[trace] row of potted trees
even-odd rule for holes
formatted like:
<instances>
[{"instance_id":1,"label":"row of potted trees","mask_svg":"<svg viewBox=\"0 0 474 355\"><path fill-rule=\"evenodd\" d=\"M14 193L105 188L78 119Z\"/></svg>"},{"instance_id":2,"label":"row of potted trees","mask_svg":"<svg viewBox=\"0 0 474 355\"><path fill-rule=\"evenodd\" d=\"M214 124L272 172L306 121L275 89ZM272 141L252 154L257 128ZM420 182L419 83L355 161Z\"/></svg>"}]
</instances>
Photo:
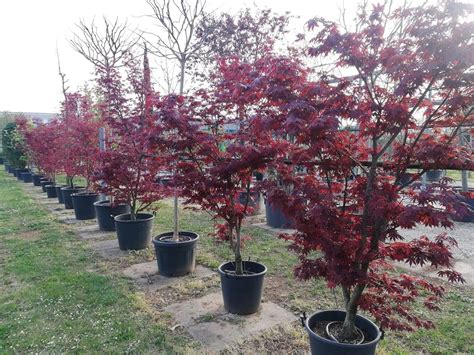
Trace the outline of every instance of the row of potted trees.
<instances>
[{"instance_id":1,"label":"row of potted trees","mask_svg":"<svg viewBox=\"0 0 474 355\"><path fill-rule=\"evenodd\" d=\"M309 58L323 59L330 56L346 75L337 77L327 72L317 76L298 59L279 56L269 52L251 63L236 57L218 58L218 69L209 85L191 94L161 96L152 89L146 49L142 67L132 55L124 63L125 70L97 68L97 97L93 105L90 95L76 94L66 95L60 119L35 126L17 121L29 162L50 180L41 182L36 174L32 182L42 184L50 197L59 191L54 179L59 172L68 176L68 186L60 189L66 208L71 197L77 218L98 218L100 229L116 229L120 249L141 249L150 245L156 201L169 196L180 196L186 205L199 207L211 214L218 225L219 237L229 242L235 257L219 266L225 308L231 313L248 314L258 311L267 269L263 264L244 260L242 253L242 226L255 207L256 191L265 191L269 202L289 216L296 233L282 235L300 259L294 273L301 279L324 278L329 288L340 288L344 299L344 310L319 311L304 320L314 354L373 354L382 334L380 329L413 330L418 327L431 328L434 324L413 312L410 306L421 296L427 309L435 309L445 288L419 277L397 273L390 264L395 261L418 265L431 264L451 282L463 282L462 276L454 270L450 248L456 243L444 233L432 240L423 236L406 242L399 233L400 228L413 228L417 225L453 227L450 215L467 210L445 178L420 190L414 181L428 171L446 168L473 170L472 151L456 143L457 132L473 121L473 89L466 76L472 64L471 23L459 20L470 8L448 2L436 6L407 8L390 13L382 4L360 14L360 26L352 33L327 20L315 19L308 23L310 30L318 29L305 52ZM173 230L153 237L159 272L167 276L179 276L194 271L198 235L190 231L180 231L176 212ZM74 176L81 176L88 181L83 191L73 184ZM99 127L105 132L105 149L99 150ZM361 309L371 314L379 326L358 314ZM407 179L407 170L415 167L420 171ZM260 182L254 177L263 171L267 178ZM98 202L100 193L108 198Z\"/></svg>"}]
</instances>

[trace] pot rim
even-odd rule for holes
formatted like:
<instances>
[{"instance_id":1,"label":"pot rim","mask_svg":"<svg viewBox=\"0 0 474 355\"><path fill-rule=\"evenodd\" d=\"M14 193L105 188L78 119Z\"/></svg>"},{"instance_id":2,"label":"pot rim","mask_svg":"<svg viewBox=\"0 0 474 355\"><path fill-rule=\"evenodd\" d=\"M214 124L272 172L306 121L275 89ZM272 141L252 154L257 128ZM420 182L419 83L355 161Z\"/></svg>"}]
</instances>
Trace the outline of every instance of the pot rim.
<instances>
[{"instance_id":1,"label":"pot rim","mask_svg":"<svg viewBox=\"0 0 474 355\"><path fill-rule=\"evenodd\" d=\"M322 337L313 331L309 326L309 321L315 316L322 313L329 312L333 312L346 313L346 311L340 310L324 310L320 311L317 311L313 313L306 319L304 324L307 331L311 336L315 336L318 340L327 344L337 344L338 347L349 348L357 347L361 348L364 347L368 347L378 343L382 339L380 339L382 334L379 327L369 319L361 315L357 314L355 318L362 318L366 321L377 330L377 335L375 339L369 342L361 344L348 344L336 342Z\"/></svg>"},{"instance_id":2,"label":"pot rim","mask_svg":"<svg viewBox=\"0 0 474 355\"><path fill-rule=\"evenodd\" d=\"M103 201L98 201L94 202L94 206L103 207L111 207L112 205L110 201L111 200L101 200ZM114 207L126 206L130 206L126 203L118 203L120 204L116 204Z\"/></svg>"},{"instance_id":3,"label":"pot rim","mask_svg":"<svg viewBox=\"0 0 474 355\"><path fill-rule=\"evenodd\" d=\"M94 192L84 191L78 191L80 192L72 193L71 196L74 197L84 197L95 196L99 196L99 194Z\"/></svg>"},{"instance_id":4,"label":"pot rim","mask_svg":"<svg viewBox=\"0 0 474 355\"><path fill-rule=\"evenodd\" d=\"M152 240L153 244L164 247L168 246L183 245L196 243L199 240L200 236L198 233L187 231L178 231L178 234L183 233L192 234L195 237L189 240L175 242L171 240L165 242L159 239L166 237L172 236L174 232L167 232L161 233L153 237ZM191 237L191 235L186 236Z\"/></svg>"},{"instance_id":5,"label":"pot rim","mask_svg":"<svg viewBox=\"0 0 474 355\"><path fill-rule=\"evenodd\" d=\"M72 190L79 189L77 190L85 189L85 187L74 187L66 186L60 189L63 190Z\"/></svg>"},{"instance_id":6,"label":"pot rim","mask_svg":"<svg viewBox=\"0 0 474 355\"><path fill-rule=\"evenodd\" d=\"M118 219L119 217L124 216L130 216L131 214L132 213L127 213L118 215L114 217L114 221L116 222L123 223L131 223L144 222L149 221L154 219L154 214L145 212L140 212L135 215L148 215L149 217L137 219L135 220L124 220Z\"/></svg>"},{"instance_id":7,"label":"pot rim","mask_svg":"<svg viewBox=\"0 0 474 355\"><path fill-rule=\"evenodd\" d=\"M243 263L252 263L260 265L264 267L264 270L258 273L253 274L249 275L240 275L230 274L224 271L223 268L225 265L235 263L232 261L226 261L228 262L224 262L219 265L218 270L219 274L222 275L229 277L241 279L263 276L266 274L268 270L266 266L262 263L254 261L243 261Z\"/></svg>"}]
</instances>

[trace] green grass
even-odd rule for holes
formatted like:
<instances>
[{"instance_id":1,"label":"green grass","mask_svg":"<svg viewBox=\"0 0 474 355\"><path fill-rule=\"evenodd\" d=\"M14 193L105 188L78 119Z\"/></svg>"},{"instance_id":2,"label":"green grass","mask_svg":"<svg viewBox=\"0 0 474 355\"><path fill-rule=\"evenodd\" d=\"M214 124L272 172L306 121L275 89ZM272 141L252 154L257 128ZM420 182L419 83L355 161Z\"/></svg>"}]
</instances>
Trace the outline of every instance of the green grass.
<instances>
[{"instance_id":1,"label":"green grass","mask_svg":"<svg viewBox=\"0 0 474 355\"><path fill-rule=\"evenodd\" d=\"M7 179L2 171L0 175L0 353L27 353L40 352L49 353L72 352L143 352L147 351L174 352L171 341L166 339L166 328L152 319L141 307L140 297L123 278L98 274L92 270L96 262L83 242L78 241L58 223L54 222L48 214L29 199L12 179Z\"/></svg>"},{"instance_id":2,"label":"green grass","mask_svg":"<svg viewBox=\"0 0 474 355\"><path fill-rule=\"evenodd\" d=\"M18 183L1 172L0 177L0 353L63 352L92 353L152 352L169 353L187 352L185 334L178 335L170 330L169 317L153 314L154 310L148 306L155 301L146 298L117 273L107 271L109 261L95 259L86 242L78 240L62 225L56 222L51 215L36 204L23 192ZM421 330L411 333L388 332L379 347L378 354L407 354L420 353L441 354L474 353L474 319L473 312L474 296L472 288L450 288L442 304L441 312L429 312L421 307L415 309L435 321L437 328L430 330ZM264 297L296 313L341 306L341 295L328 289L322 281L301 282L293 279L292 270L298 258L287 251L287 244L272 234L256 227L246 227L243 232L252 236L243 252L245 259L259 260L267 265L269 271ZM190 230L200 234L198 262L213 268L233 257L226 243L217 244L208 234L214 230L208 214L185 210L180 212L180 230ZM303 330L295 323L291 327L268 332L240 348L240 352L247 353L284 351L278 348L270 349L275 340L285 338L288 345L284 352L304 353L308 344ZM197 291L218 290L217 278L206 283L197 279L162 292L188 292L193 297ZM159 203L160 208L155 221L155 234L172 229L172 206L167 200Z\"/></svg>"}]
</instances>

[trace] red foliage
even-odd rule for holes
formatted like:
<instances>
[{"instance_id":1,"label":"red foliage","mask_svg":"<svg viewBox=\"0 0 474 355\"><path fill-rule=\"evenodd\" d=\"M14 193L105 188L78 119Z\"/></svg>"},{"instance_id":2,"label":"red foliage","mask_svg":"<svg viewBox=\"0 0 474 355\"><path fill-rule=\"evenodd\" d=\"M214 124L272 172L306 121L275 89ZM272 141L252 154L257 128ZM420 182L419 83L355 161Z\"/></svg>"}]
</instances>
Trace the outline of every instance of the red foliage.
<instances>
[{"instance_id":1,"label":"red foliage","mask_svg":"<svg viewBox=\"0 0 474 355\"><path fill-rule=\"evenodd\" d=\"M61 122L56 119L47 122L34 124L25 120L19 125L26 147L27 154L31 163L38 168L40 172L44 174L54 181L56 174L60 171L61 167L60 155L62 151L61 140L63 134L61 130Z\"/></svg>"},{"instance_id":2,"label":"red foliage","mask_svg":"<svg viewBox=\"0 0 474 355\"><path fill-rule=\"evenodd\" d=\"M126 82L121 82L118 73L112 72L102 73L99 83L106 100L102 103L101 112L104 121L108 127L106 146L106 151L100 153L100 163L94 179L99 190L112 198L114 203L129 203L132 208L132 218L135 218L135 214L143 210L157 208L151 204L164 197L168 192L163 186L156 183L158 173L166 168L165 157L162 152L158 137L162 136L162 129L157 116L163 104L158 95L151 91L148 63L145 58L145 71L141 70L137 62L131 59L127 63L128 76Z\"/></svg>"},{"instance_id":3,"label":"red foliage","mask_svg":"<svg viewBox=\"0 0 474 355\"><path fill-rule=\"evenodd\" d=\"M97 166L97 159L99 152L99 127L101 127L101 121L94 114L91 99L86 95L78 93L68 93L62 107L63 119L58 130L60 133L60 137L57 143L61 150L62 154L59 158L62 165L62 171L70 178L72 184L74 176L80 176L86 179L88 188L92 176Z\"/></svg>"},{"instance_id":4,"label":"red foliage","mask_svg":"<svg viewBox=\"0 0 474 355\"><path fill-rule=\"evenodd\" d=\"M343 32L337 24L320 19L311 20L309 27L318 30L307 53L319 59L330 55L343 73L356 73L352 76L336 77L326 72L316 81L303 80L298 87L287 81L272 83L266 92L268 100L278 100L279 115L272 115L267 126L272 128L275 136L290 135L286 158L272 167L277 170L279 185L270 185L268 190L271 201L280 205L294 220L297 233L282 236L292 242L291 247L299 256L300 263L294 272L301 279L324 278L330 287L340 286L343 290L348 313L354 314L359 307L370 312L383 327L410 330L414 327L431 327L433 323L423 320L409 309L418 296L425 297L425 305L432 310L443 290L427 281L406 275L393 276L393 272L387 273L391 261L405 262L411 265L432 265L451 282L463 282L461 275L453 270L451 248L456 244L443 234L432 241L424 236L408 241L399 234L400 228L413 228L419 225L452 228L449 214L457 208L457 197L444 180L424 188L412 183L428 170L448 168L474 169L473 152L458 145L457 134L461 126L472 124L474 99L471 75L468 70L473 64L474 45L470 39L474 24L465 20L469 7L449 1L437 6L399 10L387 15L383 5L361 13L357 32ZM260 93L248 86L244 74L240 92L236 92L238 99ZM420 169L409 182L401 183L409 168L414 166ZM256 110L255 116L266 114L266 107ZM264 72L253 81L261 81L265 76ZM429 295L423 296L421 288Z\"/></svg>"}]
</instances>

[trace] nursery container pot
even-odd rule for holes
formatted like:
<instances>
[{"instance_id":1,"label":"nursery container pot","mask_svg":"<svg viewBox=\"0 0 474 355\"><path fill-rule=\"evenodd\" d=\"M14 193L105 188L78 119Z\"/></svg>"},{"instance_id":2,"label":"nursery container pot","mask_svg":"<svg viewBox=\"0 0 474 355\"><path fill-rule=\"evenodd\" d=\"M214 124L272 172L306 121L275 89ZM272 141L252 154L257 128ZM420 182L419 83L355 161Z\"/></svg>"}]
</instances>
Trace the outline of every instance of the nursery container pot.
<instances>
[{"instance_id":1,"label":"nursery container pot","mask_svg":"<svg viewBox=\"0 0 474 355\"><path fill-rule=\"evenodd\" d=\"M64 204L63 195L61 190L63 187L67 187L67 185L54 185L56 191L56 195L58 200L58 203L63 204Z\"/></svg>"},{"instance_id":2,"label":"nursery container pot","mask_svg":"<svg viewBox=\"0 0 474 355\"><path fill-rule=\"evenodd\" d=\"M2 157L0 157L0 164L4 164L4 158Z\"/></svg>"},{"instance_id":3,"label":"nursery container pot","mask_svg":"<svg viewBox=\"0 0 474 355\"><path fill-rule=\"evenodd\" d=\"M470 196L465 196L460 194L458 198L459 198L460 202L464 203L466 205L467 209L466 213L462 215L458 214L455 213L451 214L451 217L454 221L470 223L474 222L474 198ZM472 195L473 191L471 191Z\"/></svg>"},{"instance_id":4,"label":"nursery container pot","mask_svg":"<svg viewBox=\"0 0 474 355\"><path fill-rule=\"evenodd\" d=\"M311 354L316 355L322 354L341 355L349 354L354 355L374 355L376 350L377 345L382 335L380 330L373 322L366 318L359 315L356 316L355 325L362 330L369 337L368 342L360 344L353 344L341 343L322 337L313 330L317 322L345 321L344 320L346 312L338 310L327 310L314 313L304 321L304 325L309 335L310 340Z\"/></svg>"},{"instance_id":5,"label":"nursery container pot","mask_svg":"<svg viewBox=\"0 0 474 355\"><path fill-rule=\"evenodd\" d=\"M22 173L27 172L29 172L29 169L15 169L15 175L18 181L22 181Z\"/></svg>"},{"instance_id":6,"label":"nursery container pot","mask_svg":"<svg viewBox=\"0 0 474 355\"><path fill-rule=\"evenodd\" d=\"M432 182L436 182L440 180L442 178L443 172L442 170L430 170L425 173L426 175L426 180Z\"/></svg>"},{"instance_id":7,"label":"nursery container pot","mask_svg":"<svg viewBox=\"0 0 474 355\"><path fill-rule=\"evenodd\" d=\"M63 202L65 206L66 209L72 209L74 208L72 200L71 194L77 193L85 190L85 188L81 187L74 187L66 186L68 187L61 188L61 190L63 197Z\"/></svg>"},{"instance_id":8,"label":"nursery container pot","mask_svg":"<svg viewBox=\"0 0 474 355\"><path fill-rule=\"evenodd\" d=\"M54 184L50 184L45 186L46 193L48 198L57 198L57 194L56 189Z\"/></svg>"},{"instance_id":9,"label":"nursery container pot","mask_svg":"<svg viewBox=\"0 0 474 355\"><path fill-rule=\"evenodd\" d=\"M14 168L10 165L8 165L8 173L13 174L14 174Z\"/></svg>"},{"instance_id":10,"label":"nursery container pot","mask_svg":"<svg viewBox=\"0 0 474 355\"><path fill-rule=\"evenodd\" d=\"M42 175L38 174L33 174L32 177L33 182L32 180L34 186L41 186L41 179L44 178Z\"/></svg>"},{"instance_id":11,"label":"nursery container pot","mask_svg":"<svg viewBox=\"0 0 474 355\"><path fill-rule=\"evenodd\" d=\"M292 220L287 216L283 212L280 208L271 203L267 200L265 203L265 212L267 225L274 228L280 228L284 229L293 228L294 224Z\"/></svg>"},{"instance_id":12,"label":"nursery container pot","mask_svg":"<svg viewBox=\"0 0 474 355\"><path fill-rule=\"evenodd\" d=\"M136 220L131 220L131 213L123 214L114 217L119 247L122 250L139 250L147 248L151 241L154 215L149 213L136 213Z\"/></svg>"},{"instance_id":13,"label":"nursery container pot","mask_svg":"<svg viewBox=\"0 0 474 355\"><path fill-rule=\"evenodd\" d=\"M251 261L243 261L244 275L235 275L235 262L225 262L219 266L218 271L220 275L224 304L224 308L229 312L234 314L243 315L253 314L258 311L260 305L263 287L264 277L267 271L266 266L260 263Z\"/></svg>"},{"instance_id":14,"label":"nursery container pot","mask_svg":"<svg viewBox=\"0 0 474 355\"><path fill-rule=\"evenodd\" d=\"M153 239L157 261L159 274L168 277L185 275L194 271L196 262L196 248L199 235L192 232L179 231L179 235L180 241L172 241L173 232L168 232L157 235Z\"/></svg>"},{"instance_id":15,"label":"nursery container pot","mask_svg":"<svg viewBox=\"0 0 474 355\"><path fill-rule=\"evenodd\" d=\"M93 192L83 191L71 194L72 202L76 220L87 220L96 218L94 203L98 201L99 195Z\"/></svg>"},{"instance_id":16,"label":"nursery container pot","mask_svg":"<svg viewBox=\"0 0 474 355\"><path fill-rule=\"evenodd\" d=\"M33 181L32 177L32 173L30 172L24 172L22 173L21 174L21 178L23 181L23 182L27 183L31 183Z\"/></svg>"},{"instance_id":17,"label":"nursery container pot","mask_svg":"<svg viewBox=\"0 0 474 355\"><path fill-rule=\"evenodd\" d=\"M46 187L47 185L51 185L54 183L50 180L48 179L41 179L40 182L42 189L43 192L46 192Z\"/></svg>"},{"instance_id":18,"label":"nursery container pot","mask_svg":"<svg viewBox=\"0 0 474 355\"><path fill-rule=\"evenodd\" d=\"M109 200L105 200L103 201L98 201L94 203L94 207L96 212L96 216L98 224L100 230L105 231L115 231L115 222L114 217L118 215L130 213L130 206L127 204L120 204L113 206Z\"/></svg>"}]
</instances>

